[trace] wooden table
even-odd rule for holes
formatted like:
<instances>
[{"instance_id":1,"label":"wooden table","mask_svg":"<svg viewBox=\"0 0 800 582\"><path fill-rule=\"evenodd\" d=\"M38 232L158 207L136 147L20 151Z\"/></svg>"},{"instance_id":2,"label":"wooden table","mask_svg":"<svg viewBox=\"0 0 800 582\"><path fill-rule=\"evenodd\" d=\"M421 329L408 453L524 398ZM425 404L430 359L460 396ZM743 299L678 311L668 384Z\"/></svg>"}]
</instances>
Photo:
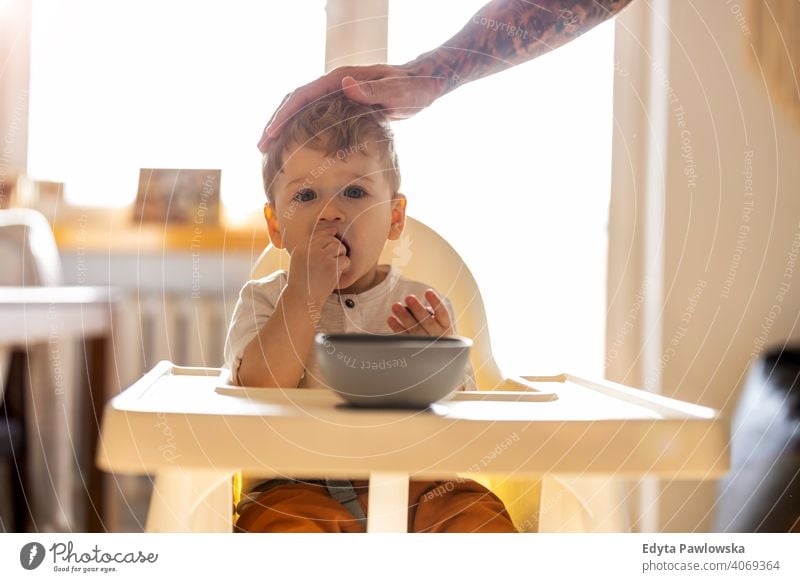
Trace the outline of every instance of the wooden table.
<instances>
[{"instance_id":1,"label":"wooden table","mask_svg":"<svg viewBox=\"0 0 800 582\"><path fill-rule=\"evenodd\" d=\"M564 374L545 382L529 379L529 390L520 393L496 392L459 393L425 411L356 409L345 406L334 393L324 389L249 389L226 385L226 370L211 368L182 368L163 360L141 380L107 403L96 461L108 472L157 475L146 528L151 531L231 531L231 475L239 470L275 477L370 479L368 531L406 531L408 478L444 479L470 472L482 458L494 451L488 471L494 474L605 475L632 477L647 475L708 479L721 476L728 470L728 425L713 410L606 382L591 381ZM497 443L509 443L497 453Z\"/></svg>"},{"instance_id":2,"label":"wooden table","mask_svg":"<svg viewBox=\"0 0 800 582\"><path fill-rule=\"evenodd\" d=\"M81 340L86 356L85 367L89 391L78 395L80 419L75 425L82 428L85 445L77 460L87 477L86 482L77 485L86 492L85 529L92 532L102 531L103 502L101 474L93 462L93 453L96 449L101 413L106 402L109 344L111 333L112 311L117 295L116 290L100 287L0 287L0 345L30 352L37 346L48 346L62 340L72 339ZM59 475L59 463L46 463L46 467L29 466L29 477L27 487L55 487L53 479L77 479L79 475ZM73 446L77 435L58 434L51 435L53 443L63 454L63 448ZM29 447L40 440L46 427L26 426ZM48 516L34 516L34 522L47 523ZM46 458L57 455L56 451L45 449L42 453ZM58 503L71 504L71 499L58 499ZM72 389L78 389L67 381L66 386ZM74 369L66 361L64 367ZM38 386L30 386L31 391L37 390Z\"/></svg>"}]
</instances>

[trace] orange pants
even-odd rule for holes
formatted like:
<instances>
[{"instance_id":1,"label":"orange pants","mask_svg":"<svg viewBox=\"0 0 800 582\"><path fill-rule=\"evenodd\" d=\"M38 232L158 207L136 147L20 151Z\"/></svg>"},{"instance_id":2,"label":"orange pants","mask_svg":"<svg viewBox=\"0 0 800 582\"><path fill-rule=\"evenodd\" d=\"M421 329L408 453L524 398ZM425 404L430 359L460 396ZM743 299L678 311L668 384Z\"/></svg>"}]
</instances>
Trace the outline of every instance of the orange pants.
<instances>
[{"instance_id":1,"label":"orange pants","mask_svg":"<svg viewBox=\"0 0 800 582\"><path fill-rule=\"evenodd\" d=\"M408 531L422 533L448 532L453 533L517 533L516 529L502 501L493 493L475 481L458 479L454 481L409 481L409 512ZM239 532L268 532L279 533L302 532L354 533L363 531L362 526L343 505L333 499L323 485L304 483L290 483L267 490L245 508L239 518L236 527ZM368 481L351 481L366 515L368 504Z\"/></svg>"}]
</instances>

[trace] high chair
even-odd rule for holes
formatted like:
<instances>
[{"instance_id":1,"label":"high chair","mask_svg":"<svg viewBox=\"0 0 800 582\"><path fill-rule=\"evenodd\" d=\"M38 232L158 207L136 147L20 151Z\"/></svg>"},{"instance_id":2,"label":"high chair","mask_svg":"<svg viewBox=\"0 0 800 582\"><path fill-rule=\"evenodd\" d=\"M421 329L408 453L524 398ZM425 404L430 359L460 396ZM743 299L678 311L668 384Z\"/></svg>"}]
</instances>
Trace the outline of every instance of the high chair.
<instances>
[{"instance_id":1,"label":"high chair","mask_svg":"<svg viewBox=\"0 0 800 582\"><path fill-rule=\"evenodd\" d=\"M494 360L484 305L477 283L458 253L435 231L413 217L407 217L404 230L400 239L387 242L378 264L390 264L408 279L419 281L436 289L450 299L456 318L457 333L473 340L470 356L478 390L530 390L532 385L523 378L505 378ZM610 503L608 488L616 486L590 478L567 485L555 477L548 477L545 481L544 492L549 498L559 497L558 507L569 516L559 514L553 523L552 502L540 504L543 488L541 479L498 478L485 475L459 475L477 481L491 490L503 500L516 526L531 530L541 529L540 517L546 518L545 528L559 527L569 521L573 530L583 531L601 528L613 531L624 531L628 528L624 502ZM287 252L269 245L256 261L251 274L252 279L262 278L280 269L288 270L289 256ZM608 515L607 507L618 508L617 516ZM578 490L584 486L591 495L582 497ZM540 507L551 508L544 516L540 516Z\"/></svg>"},{"instance_id":2,"label":"high chair","mask_svg":"<svg viewBox=\"0 0 800 582\"><path fill-rule=\"evenodd\" d=\"M387 243L379 262L392 265L404 276L429 284L452 301L458 333L474 340L471 356L479 393L458 393L440 409L427 415L396 411L354 411L336 406L338 399L326 389L280 390L226 386L226 371L208 368L182 368L165 361L107 405L97 459L101 467L116 472L157 474L146 529L150 531L232 531L232 509L239 496L231 478L246 466L250 475L267 466L277 475L304 478L364 478L351 472L368 470L370 481L368 531L404 531L409 477L442 479L463 476L479 481L503 499L516 525L523 531L627 531L629 527L619 475L637 477L646 474L709 478L727 471L727 427L713 410L602 381L592 381L572 376L504 378L493 357L482 298L474 278L453 248L429 227L409 217L401 239ZM256 262L251 276L255 279L289 266L288 254L269 245ZM467 469L512 433L523 445L509 447L491 461L490 474ZM375 435L369 443L346 432L369 426ZM160 455L166 434L181 454ZM434 437L449 441L448 448L419 444ZM336 441L349 450L321 450ZM378 454L371 448L404 452ZM164 429L153 431L154 421Z\"/></svg>"}]
</instances>

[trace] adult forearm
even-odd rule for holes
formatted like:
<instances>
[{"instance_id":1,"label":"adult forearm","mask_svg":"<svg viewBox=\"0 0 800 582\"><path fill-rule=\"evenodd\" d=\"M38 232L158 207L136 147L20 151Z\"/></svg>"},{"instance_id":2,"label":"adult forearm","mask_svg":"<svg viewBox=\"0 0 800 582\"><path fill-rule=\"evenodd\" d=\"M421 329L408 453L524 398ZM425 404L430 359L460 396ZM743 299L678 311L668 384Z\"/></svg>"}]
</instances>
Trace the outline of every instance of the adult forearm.
<instances>
[{"instance_id":1,"label":"adult forearm","mask_svg":"<svg viewBox=\"0 0 800 582\"><path fill-rule=\"evenodd\" d=\"M422 75L447 78L445 93L461 84L493 74L541 55L566 43L613 16L632 1L630 0L496 0L485 6L453 37L431 52L421 55L406 66Z\"/></svg>"},{"instance_id":2,"label":"adult forearm","mask_svg":"<svg viewBox=\"0 0 800 582\"><path fill-rule=\"evenodd\" d=\"M245 349L239 369L239 378L242 384L248 386L273 387L297 387L305 370L305 364L312 346L315 329L312 306L299 295L289 292L285 289L278 301L272 315Z\"/></svg>"}]
</instances>

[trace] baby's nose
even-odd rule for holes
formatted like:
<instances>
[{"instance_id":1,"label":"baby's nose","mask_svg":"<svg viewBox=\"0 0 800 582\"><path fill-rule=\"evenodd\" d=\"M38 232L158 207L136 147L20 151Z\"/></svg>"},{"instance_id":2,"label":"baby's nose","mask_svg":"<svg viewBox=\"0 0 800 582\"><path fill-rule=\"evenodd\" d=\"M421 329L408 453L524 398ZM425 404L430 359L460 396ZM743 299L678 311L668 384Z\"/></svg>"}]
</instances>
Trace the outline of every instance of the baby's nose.
<instances>
[{"instance_id":1,"label":"baby's nose","mask_svg":"<svg viewBox=\"0 0 800 582\"><path fill-rule=\"evenodd\" d=\"M343 221L345 218L345 214L337 202L332 200L325 204L319 215L319 221Z\"/></svg>"}]
</instances>

